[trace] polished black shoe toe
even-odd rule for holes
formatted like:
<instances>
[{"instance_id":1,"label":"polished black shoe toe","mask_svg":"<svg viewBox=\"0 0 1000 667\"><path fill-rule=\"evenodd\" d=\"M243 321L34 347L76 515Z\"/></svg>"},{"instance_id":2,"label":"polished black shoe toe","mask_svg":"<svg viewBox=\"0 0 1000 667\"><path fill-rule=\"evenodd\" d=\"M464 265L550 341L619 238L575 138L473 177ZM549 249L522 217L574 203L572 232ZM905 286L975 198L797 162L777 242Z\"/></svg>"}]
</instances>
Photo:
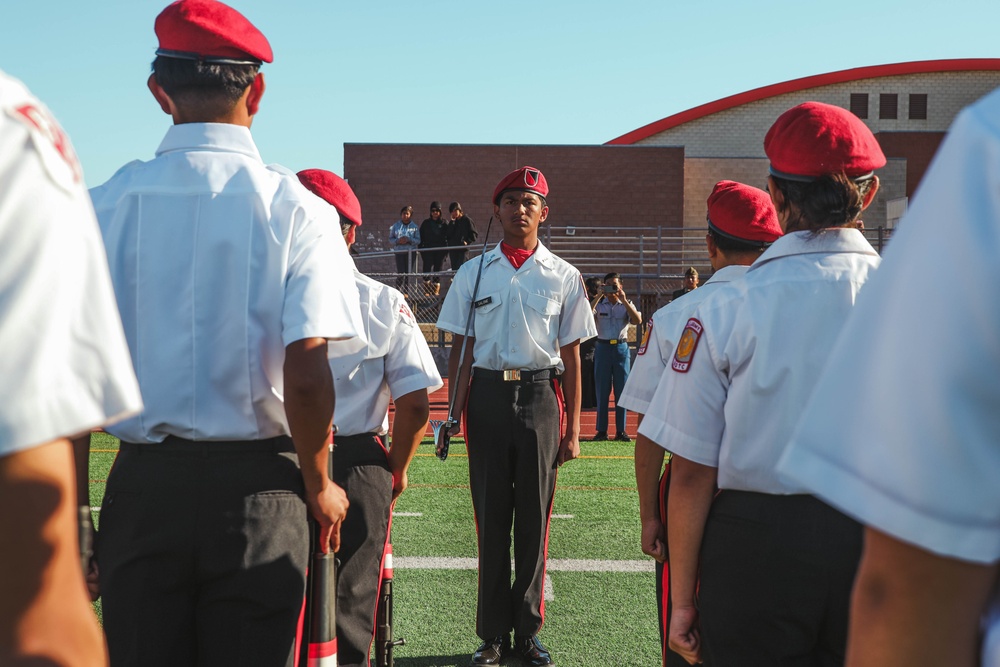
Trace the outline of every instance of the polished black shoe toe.
<instances>
[{"instance_id":1,"label":"polished black shoe toe","mask_svg":"<svg viewBox=\"0 0 1000 667\"><path fill-rule=\"evenodd\" d=\"M593 442L608 441L608 435L606 431L600 431L595 434L592 440Z\"/></svg>"},{"instance_id":2,"label":"polished black shoe toe","mask_svg":"<svg viewBox=\"0 0 1000 667\"><path fill-rule=\"evenodd\" d=\"M524 637L516 636L514 641L513 652L525 665L532 667L541 667L554 665L548 650L536 636Z\"/></svg>"},{"instance_id":3,"label":"polished black shoe toe","mask_svg":"<svg viewBox=\"0 0 1000 667\"><path fill-rule=\"evenodd\" d=\"M480 646L473 655L469 666L494 665L499 665L506 652L510 650L510 640L509 635L504 634L483 641Z\"/></svg>"},{"instance_id":4,"label":"polished black shoe toe","mask_svg":"<svg viewBox=\"0 0 1000 667\"><path fill-rule=\"evenodd\" d=\"M616 434L615 440L621 442L631 442L631 438L626 432L620 432Z\"/></svg>"}]
</instances>

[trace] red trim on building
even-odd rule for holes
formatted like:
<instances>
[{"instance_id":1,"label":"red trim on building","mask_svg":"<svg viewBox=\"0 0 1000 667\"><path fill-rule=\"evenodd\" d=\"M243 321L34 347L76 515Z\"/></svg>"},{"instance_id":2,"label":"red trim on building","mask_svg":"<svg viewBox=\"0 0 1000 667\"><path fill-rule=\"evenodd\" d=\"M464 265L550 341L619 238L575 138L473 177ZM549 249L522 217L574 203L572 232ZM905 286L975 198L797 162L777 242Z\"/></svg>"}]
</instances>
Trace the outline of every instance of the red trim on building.
<instances>
[{"instance_id":1,"label":"red trim on building","mask_svg":"<svg viewBox=\"0 0 1000 667\"><path fill-rule=\"evenodd\" d=\"M631 145L651 136L691 121L742 105L781 95L818 87L866 79L915 74L967 71L1000 71L1000 59L982 58L921 61L862 67L806 77L755 89L724 98L669 116L608 141L605 145Z\"/></svg>"}]
</instances>

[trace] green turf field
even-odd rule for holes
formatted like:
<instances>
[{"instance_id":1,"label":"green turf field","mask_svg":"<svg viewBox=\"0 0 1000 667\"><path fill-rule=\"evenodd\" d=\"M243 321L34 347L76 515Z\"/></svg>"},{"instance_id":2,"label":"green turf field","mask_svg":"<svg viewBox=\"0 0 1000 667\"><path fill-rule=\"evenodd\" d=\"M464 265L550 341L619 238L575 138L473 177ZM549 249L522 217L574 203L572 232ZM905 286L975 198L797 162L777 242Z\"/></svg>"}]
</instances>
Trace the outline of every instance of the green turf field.
<instances>
[{"instance_id":1,"label":"green turf field","mask_svg":"<svg viewBox=\"0 0 1000 667\"><path fill-rule=\"evenodd\" d=\"M565 465L560 471L551 524L545 625L540 635L559 667L622 665L659 665L652 563L638 548L639 522L631 443L582 443L583 457ZM397 502L393 528L395 563L395 635L407 640L395 653L397 667L464 667L479 641L475 634L476 572L473 565L476 546L466 458L462 441L452 442L452 454L445 463L435 458L429 439L421 447L409 473L410 487ZM116 439L96 433L91 444L91 505L100 506L107 474L118 448Z\"/></svg>"}]
</instances>

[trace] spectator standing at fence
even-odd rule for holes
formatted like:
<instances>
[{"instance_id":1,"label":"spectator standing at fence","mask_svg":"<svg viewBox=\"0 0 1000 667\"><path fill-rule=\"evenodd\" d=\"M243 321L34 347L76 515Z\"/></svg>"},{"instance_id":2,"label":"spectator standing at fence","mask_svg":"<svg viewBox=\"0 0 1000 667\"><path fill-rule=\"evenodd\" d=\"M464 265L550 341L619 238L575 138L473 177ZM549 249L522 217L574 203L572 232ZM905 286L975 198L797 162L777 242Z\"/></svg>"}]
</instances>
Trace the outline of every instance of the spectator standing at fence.
<instances>
[{"instance_id":1,"label":"spectator standing at fence","mask_svg":"<svg viewBox=\"0 0 1000 667\"><path fill-rule=\"evenodd\" d=\"M421 250L422 267L425 292L428 296L436 296L440 294L440 274L447 251L440 249L447 246L448 242L447 236L448 228L446 221L442 217L442 210L439 201L433 201L430 205L429 217L420 224L420 240L418 246Z\"/></svg>"},{"instance_id":2,"label":"spectator standing at fence","mask_svg":"<svg viewBox=\"0 0 1000 667\"><path fill-rule=\"evenodd\" d=\"M685 271L685 275L682 287L674 291L673 290L671 301L675 300L699 287L699 273L696 268L692 266Z\"/></svg>"},{"instance_id":3,"label":"spectator standing at fence","mask_svg":"<svg viewBox=\"0 0 1000 667\"><path fill-rule=\"evenodd\" d=\"M593 409L597 407L597 395L595 383L594 363L597 338L593 337L580 343L581 371L581 409ZM590 277L585 280L585 285L588 301L592 301L599 295L601 288L601 279L597 277Z\"/></svg>"},{"instance_id":4,"label":"spectator standing at fence","mask_svg":"<svg viewBox=\"0 0 1000 667\"><path fill-rule=\"evenodd\" d=\"M713 271L712 277L693 294L682 300L668 304L655 313L648 324L633 367L619 402L625 408L637 412L641 424L670 361L685 325L699 304L720 288L743 277L749 267L782 233L773 204L767 191L731 181L721 181L715 185L707 201L707 223L706 248ZM635 443L635 467L641 523L640 545L644 553L656 559L656 583L661 650L666 667L679 667L688 663L667 646L670 611L668 550L666 542L666 513L671 465L664 466L665 450L640 432Z\"/></svg>"},{"instance_id":5,"label":"spectator standing at fence","mask_svg":"<svg viewBox=\"0 0 1000 667\"><path fill-rule=\"evenodd\" d=\"M160 44L147 85L162 110L174 120L152 160L130 162L91 194L103 234L113 283L145 405L143 413L107 429L123 442L106 485L97 551L104 623L112 665L148 667L186 665L291 665L310 547L307 515L319 523L320 550L336 550L348 499L327 473L334 391L327 355L327 340L341 340L356 350L365 345L353 269L334 209L306 190L290 170L264 164L249 131L266 90L261 65L272 60L272 49L263 34L237 11L215 0L179 0L161 11L154 26Z\"/></svg>"},{"instance_id":6,"label":"spectator standing at fence","mask_svg":"<svg viewBox=\"0 0 1000 667\"><path fill-rule=\"evenodd\" d=\"M338 645L337 664L344 667L366 667L375 631L374 620L394 501L408 487L407 470L425 431L429 413L429 394L443 385L427 343L401 293L354 270L368 346L361 351L341 350L342 342L329 343L329 359L337 396L338 431L334 438L333 463L334 481L347 491L350 508L342 526L338 573L336 620ZM345 242L350 246L362 221L360 202L345 181L328 170L310 169L297 174L304 185L337 209ZM391 448L386 443L390 397L395 404Z\"/></svg>"},{"instance_id":7,"label":"spectator standing at fence","mask_svg":"<svg viewBox=\"0 0 1000 667\"><path fill-rule=\"evenodd\" d=\"M876 139L862 121L841 107L809 101L784 112L767 132L763 147L771 163L767 186L785 234L757 259L742 279L720 288L700 304L682 332L675 352L639 431L672 453L667 523L671 581L670 647L691 661L703 656L710 665L780 664L838 665L844 661L849 595L861 550L861 525L810 495L806 486L779 478L776 467L860 290L881 261L855 224L879 188L874 171L887 163Z\"/></svg>"},{"instance_id":8,"label":"spectator standing at fence","mask_svg":"<svg viewBox=\"0 0 1000 667\"><path fill-rule=\"evenodd\" d=\"M613 388L616 403L615 412L616 433L615 440L626 442L631 441L626 429L626 410L618 402L629 375L631 360L628 341L629 327L641 323L641 314L626 296L623 289L620 274L613 272L605 276L601 289L592 302L592 309L598 331L594 365L597 400L597 420L594 441L608 440L609 414L609 398Z\"/></svg>"},{"instance_id":9,"label":"spectator standing at fence","mask_svg":"<svg viewBox=\"0 0 1000 667\"><path fill-rule=\"evenodd\" d=\"M475 223L470 217L464 214L461 204L454 200L449 206L451 221L448 226L448 246L467 246L475 242L478 236ZM456 271L468 260L468 250L464 248L453 249L449 250L451 270Z\"/></svg>"},{"instance_id":10,"label":"spectator standing at fence","mask_svg":"<svg viewBox=\"0 0 1000 667\"><path fill-rule=\"evenodd\" d=\"M69 438L138 412L142 406L109 275L103 245L78 162L70 142L48 110L22 83L0 72L0 351L0 564L0 664L72 667L102 667L107 659L101 633L86 595L78 536L78 511L89 517L88 475L89 437L82 439L75 456Z\"/></svg>"},{"instance_id":11,"label":"spectator standing at fence","mask_svg":"<svg viewBox=\"0 0 1000 667\"><path fill-rule=\"evenodd\" d=\"M394 253L397 276L395 283L397 289L403 289L404 294L408 291L409 283L409 275L415 267L416 256L415 252L421 241L419 226L412 220L413 206L407 205L400 210L400 219L390 227L389 244Z\"/></svg>"}]
</instances>

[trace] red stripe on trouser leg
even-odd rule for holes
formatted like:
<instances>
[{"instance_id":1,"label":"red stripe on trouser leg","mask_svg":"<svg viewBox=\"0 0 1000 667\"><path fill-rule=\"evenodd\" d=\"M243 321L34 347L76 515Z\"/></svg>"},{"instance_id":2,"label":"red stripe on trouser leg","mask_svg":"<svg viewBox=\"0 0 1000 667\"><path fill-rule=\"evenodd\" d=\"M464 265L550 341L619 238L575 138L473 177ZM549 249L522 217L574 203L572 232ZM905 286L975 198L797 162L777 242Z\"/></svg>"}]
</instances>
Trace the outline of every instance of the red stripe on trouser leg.
<instances>
[{"instance_id":1,"label":"red stripe on trouser leg","mask_svg":"<svg viewBox=\"0 0 1000 667\"><path fill-rule=\"evenodd\" d=\"M546 519L546 526L542 559L543 557L543 571L542 575L543 585L543 593L540 600L539 614L541 618L542 624L544 624L545 616L544 580L547 575L547 558L549 542L552 510L556 483L554 481L552 497L550 497ZM563 420L565 402L560 382L556 380L552 380L552 385L554 389L558 406L559 424L558 432L561 438L563 431Z\"/></svg>"},{"instance_id":2,"label":"red stripe on trouser leg","mask_svg":"<svg viewBox=\"0 0 1000 667\"><path fill-rule=\"evenodd\" d=\"M297 667L304 667L300 664L300 660L302 653L302 643L304 640L304 626L307 602L306 595L304 595L302 605L296 626L294 657L293 664ZM308 570L305 577L308 581Z\"/></svg>"}]
</instances>

